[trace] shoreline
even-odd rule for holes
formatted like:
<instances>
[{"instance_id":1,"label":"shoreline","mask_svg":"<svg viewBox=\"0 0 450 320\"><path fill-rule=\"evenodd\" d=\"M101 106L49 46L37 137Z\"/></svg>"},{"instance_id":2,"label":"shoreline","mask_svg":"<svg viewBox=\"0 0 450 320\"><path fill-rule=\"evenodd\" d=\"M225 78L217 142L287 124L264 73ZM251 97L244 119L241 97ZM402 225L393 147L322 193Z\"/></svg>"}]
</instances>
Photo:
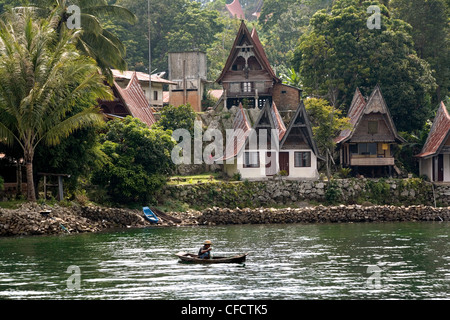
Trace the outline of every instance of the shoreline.
<instances>
[{"instance_id":1,"label":"shoreline","mask_svg":"<svg viewBox=\"0 0 450 320\"><path fill-rule=\"evenodd\" d=\"M251 224L283 224L306 223L352 223L425 221L450 222L450 207L437 208L422 205L410 206L372 206L352 205L297 207L276 209L272 208L237 208L233 209L214 207L201 211L189 210L185 212L167 212L168 217L164 218L160 217L161 223L154 225L147 221L140 210L101 207L95 206L81 206L63 207L56 205L52 207L35 203L27 203L16 209L0 209L0 238L22 236L92 233L117 230L134 229L153 227L157 228L179 226L205 226ZM47 216L40 213L44 211L51 211ZM168 218L174 218L175 222Z\"/></svg>"}]
</instances>

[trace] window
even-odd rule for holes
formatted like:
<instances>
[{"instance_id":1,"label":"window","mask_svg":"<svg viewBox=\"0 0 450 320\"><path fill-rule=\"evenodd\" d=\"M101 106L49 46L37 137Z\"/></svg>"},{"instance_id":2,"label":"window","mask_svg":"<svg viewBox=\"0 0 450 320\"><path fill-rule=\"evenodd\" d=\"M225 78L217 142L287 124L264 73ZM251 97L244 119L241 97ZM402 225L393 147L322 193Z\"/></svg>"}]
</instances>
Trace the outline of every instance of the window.
<instances>
[{"instance_id":1,"label":"window","mask_svg":"<svg viewBox=\"0 0 450 320\"><path fill-rule=\"evenodd\" d=\"M361 155L376 155L377 153L377 144L375 143L362 143L358 144L358 153Z\"/></svg>"},{"instance_id":2,"label":"window","mask_svg":"<svg viewBox=\"0 0 450 320\"><path fill-rule=\"evenodd\" d=\"M250 82L244 82L242 85L242 92L252 92L252 83Z\"/></svg>"},{"instance_id":3,"label":"window","mask_svg":"<svg viewBox=\"0 0 450 320\"><path fill-rule=\"evenodd\" d=\"M311 167L311 152L295 152L294 155L294 166L297 167Z\"/></svg>"},{"instance_id":4,"label":"window","mask_svg":"<svg viewBox=\"0 0 450 320\"><path fill-rule=\"evenodd\" d=\"M350 152L350 154L358 154L358 145L356 144L350 144L349 150Z\"/></svg>"},{"instance_id":5,"label":"window","mask_svg":"<svg viewBox=\"0 0 450 320\"><path fill-rule=\"evenodd\" d=\"M244 155L244 168L259 168L260 166L259 152L245 152Z\"/></svg>"},{"instance_id":6,"label":"window","mask_svg":"<svg viewBox=\"0 0 450 320\"><path fill-rule=\"evenodd\" d=\"M371 134L377 134L378 132L378 121L368 121L368 133Z\"/></svg>"},{"instance_id":7,"label":"window","mask_svg":"<svg viewBox=\"0 0 450 320\"><path fill-rule=\"evenodd\" d=\"M154 91L153 99L156 101L158 100L158 91Z\"/></svg>"}]
</instances>

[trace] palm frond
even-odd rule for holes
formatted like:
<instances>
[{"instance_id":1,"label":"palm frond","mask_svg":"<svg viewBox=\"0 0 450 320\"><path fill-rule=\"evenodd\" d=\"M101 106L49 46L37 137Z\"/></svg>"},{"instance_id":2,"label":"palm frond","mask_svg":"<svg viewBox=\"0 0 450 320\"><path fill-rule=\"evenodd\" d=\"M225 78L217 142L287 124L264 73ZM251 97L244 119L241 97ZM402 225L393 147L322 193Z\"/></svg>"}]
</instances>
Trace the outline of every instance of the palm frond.
<instances>
[{"instance_id":1,"label":"palm frond","mask_svg":"<svg viewBox=\"0 0 450 320\"><path fill-rule=\"evenodd\" d=\"M43 135L41 139L36 142L38 143L42 140L43 143L48 146L54 146L60 143L61 139L66 138L74 132L79 129L103 123L104 119L103 115L98 108L89 108L61 122L52 128Z\"/></svg>"},{"instance_id":2,"label":"palm frond","mask_svg":"<svg viewBox=\"0 0 450 320\"><path fill-rule=\"evenodd\" d=\"M13 146L15 141L19 142L19 144L21 144L20 141L14 134L4 123L0 122L0 143L7 145L7 146L11 147Z\"/></svg>"},{"instance_id":3,"label":"palm frond","mask_svg":"<svg viewBox=\"0 0 450 320\"><path fill-rule=\"evenodd\" d=\"M137 17L129 10L124 7L117 5L100 5L98 6L91 6L86 8L85 11L90 14L113 18L117 19L119 18L128 23L133 24L137 23Z\"/></svg>"}]
</instances>

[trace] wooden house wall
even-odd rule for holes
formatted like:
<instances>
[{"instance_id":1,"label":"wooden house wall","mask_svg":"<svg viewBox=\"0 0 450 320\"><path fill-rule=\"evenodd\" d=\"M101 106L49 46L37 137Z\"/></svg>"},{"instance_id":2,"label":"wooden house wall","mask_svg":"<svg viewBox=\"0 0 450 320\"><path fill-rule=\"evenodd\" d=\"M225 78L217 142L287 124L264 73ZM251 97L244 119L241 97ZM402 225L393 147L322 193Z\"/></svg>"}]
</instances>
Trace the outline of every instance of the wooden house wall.
<instances>
[{"instance_id":1,"label":"wooden house wall","mask_svg":"<svg viewBox=\"0 0 450 320\"><path fill-rule=\"evenodd\" d=\"M365 114L362 118L358 125L350 142L395 142L395 137L391 130L390 130L384 115L380 114ZM378 121L378 133L374 134L369 134L369 121Z\"/></svg>"}]
</instances>

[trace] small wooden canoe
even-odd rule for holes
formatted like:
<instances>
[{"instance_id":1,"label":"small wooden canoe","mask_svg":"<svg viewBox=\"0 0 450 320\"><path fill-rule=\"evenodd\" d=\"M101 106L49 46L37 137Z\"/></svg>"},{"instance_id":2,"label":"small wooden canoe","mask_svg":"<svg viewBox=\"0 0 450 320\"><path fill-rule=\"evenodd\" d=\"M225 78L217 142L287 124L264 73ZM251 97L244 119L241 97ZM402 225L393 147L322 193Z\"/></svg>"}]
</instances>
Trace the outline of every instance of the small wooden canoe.
<instances>
[{"instance_id":1,"label":"small wooden canoe","mask_svg":"<svg viewBox=\"0 0 450 320\"><path fill-rule=\"evenodd\" d=\"M214 255L212 259L202 259L198 258L198 255L193 254L184 252L180 252L175 255L181 260L180 262L190 263L201 264L206 264L229 263L241 263L245 262L248 253L231 257L225 257L215 256Z\"/></svg>"}]
</instances>

